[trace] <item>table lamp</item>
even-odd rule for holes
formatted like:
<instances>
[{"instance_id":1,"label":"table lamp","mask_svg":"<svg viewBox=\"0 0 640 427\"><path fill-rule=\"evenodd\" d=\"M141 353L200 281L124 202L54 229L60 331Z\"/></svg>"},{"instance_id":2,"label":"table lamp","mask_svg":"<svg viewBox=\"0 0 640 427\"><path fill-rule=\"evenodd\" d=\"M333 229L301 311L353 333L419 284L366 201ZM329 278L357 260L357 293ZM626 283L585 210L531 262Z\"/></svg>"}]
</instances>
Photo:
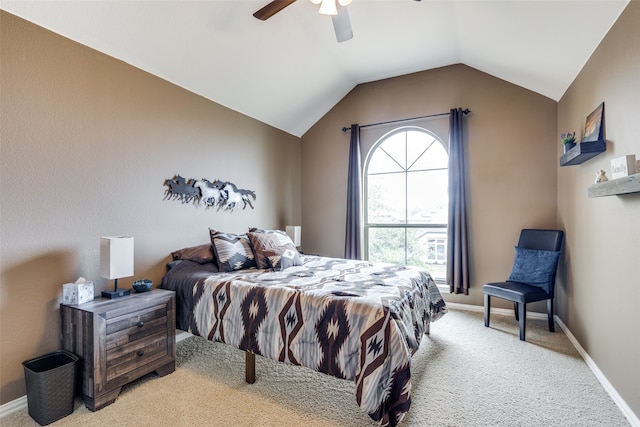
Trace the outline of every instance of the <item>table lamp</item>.
<instances>
[{"instance_id":1,"label":"table lamp","mask_svg":"<svg viewBox=\"0 0 640 427\"><path fill-rule=\"evenodd\" d=\"M301 226L286 226L286 232L289 236L293 242L296 247L299 247L301 243Z\"/></svg>"},{"instance_id":2,"label":"table lamp","mask_svg":"<svg viewBox=\"0 0 640 427\"><path fill-rule=\"evenodd\" d=\"M133 276L134 272L134 241L133 237L119 236L121 237L102 237L100 243L100 276L110 280L115 279L113 291L103 291L101 296L111 299L125 296L130 294L130 289L118 289L118 279L120 278Z\"/></svg>"}]
</instances>

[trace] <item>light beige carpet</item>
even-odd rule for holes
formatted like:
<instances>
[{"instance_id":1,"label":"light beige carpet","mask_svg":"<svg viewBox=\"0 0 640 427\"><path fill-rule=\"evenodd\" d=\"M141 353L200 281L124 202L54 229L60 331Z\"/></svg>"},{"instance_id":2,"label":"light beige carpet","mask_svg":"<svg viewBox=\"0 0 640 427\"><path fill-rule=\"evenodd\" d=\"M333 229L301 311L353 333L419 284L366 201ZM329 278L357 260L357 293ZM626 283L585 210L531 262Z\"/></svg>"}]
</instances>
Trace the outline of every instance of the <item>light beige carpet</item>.
<instances>
[{"instance_id":1,"label":"light beige carpet","mask_svg":"<svg viewBox=\"0 0 640 427\"><path fill-rule=\"evenodd\" d=\"M412 375L413 389L411 409L400 426L630 426L627 421L566 337L559 329L554 333L547 332L546 320L528 319L527 342L519 342L517 324L512 317L492 315L492 328L483 327L482 313L453 310L431 326L431 335L425 337L413 358ZM317 373L309 369L281 364L256 356L257 382L252 385L244 383L244 353L222 344L208 342L198 336L181 341L177 347L177 370L164 378L151 374L125 387L115 403L95 413L89 412L77 398L74 413L56 422L53 426L372 426L377 425L356 406L353 383ZM24 409L0 420L1 426L37 426Z\"/></svg>"}]
</instances>

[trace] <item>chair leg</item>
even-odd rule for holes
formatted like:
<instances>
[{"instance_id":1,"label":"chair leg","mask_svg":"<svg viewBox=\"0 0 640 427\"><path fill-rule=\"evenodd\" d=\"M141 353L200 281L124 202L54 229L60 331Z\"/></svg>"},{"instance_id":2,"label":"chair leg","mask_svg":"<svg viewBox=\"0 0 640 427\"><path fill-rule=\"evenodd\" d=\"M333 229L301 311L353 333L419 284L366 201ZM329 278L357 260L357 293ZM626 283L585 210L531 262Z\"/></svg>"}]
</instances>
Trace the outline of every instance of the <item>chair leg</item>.
<instances>
[{"instance_id":1,"label":"chair leg","mask_svg":"<svg viewBox=\"0 0 640 427\"><path fill-rule=\"evenodd\" d=\"M548 321L549 329L550 332L555 332L554 320L553 299L548 299L547 302Z\"/></svg>"},{"instance_id":2,"label":"chair leg","mask_svg":"<svg viewBox=\"0 0 640 427\"><path fill-rule=\"evenodd\" d=\"M486 294L484 294L484 323L485 327L489 327L490 319L490 303L491 299L490 295Z\"/></svg>"},{"instance_id":3,"label":"chair leg","mask_svg":"<svg viewBox=\"0 0 640 427\"><path fill-rule=\"evenodd\" d=\"M515 318L517 322L519 319L519 314L518 303L516 302L514 302L514 308Z\"/></svg>"},{"instance_id":4,"label":"chair leg","mask_svg":"<svg viewBox=\"0 0 640 427\"><path fill-rule=\"evenodd\" d=\"M519 322L520 336L520 340L525 341L525 337L526 317L526 304L524 303L519 303Z\"/></svg>"}]
</instances>

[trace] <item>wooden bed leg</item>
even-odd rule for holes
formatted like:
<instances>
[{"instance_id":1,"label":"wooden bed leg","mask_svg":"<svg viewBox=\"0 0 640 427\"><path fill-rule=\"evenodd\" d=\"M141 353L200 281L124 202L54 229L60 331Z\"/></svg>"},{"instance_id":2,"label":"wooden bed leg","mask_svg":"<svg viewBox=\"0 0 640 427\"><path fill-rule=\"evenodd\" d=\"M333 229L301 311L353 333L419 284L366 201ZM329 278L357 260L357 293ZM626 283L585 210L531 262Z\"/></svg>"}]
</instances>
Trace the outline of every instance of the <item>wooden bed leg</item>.
<instances>
[{"instance_id":1,"label":"wooden bed leg","mask_svg":"<svg viewBox=\"0 0 640 427\"><path fill-rule=\"evenodd\" d=\"M255 383L255 354L249 351L245 351L246 356L245 363L245 381L250 384Z\"/></svg>"}]
</instances>

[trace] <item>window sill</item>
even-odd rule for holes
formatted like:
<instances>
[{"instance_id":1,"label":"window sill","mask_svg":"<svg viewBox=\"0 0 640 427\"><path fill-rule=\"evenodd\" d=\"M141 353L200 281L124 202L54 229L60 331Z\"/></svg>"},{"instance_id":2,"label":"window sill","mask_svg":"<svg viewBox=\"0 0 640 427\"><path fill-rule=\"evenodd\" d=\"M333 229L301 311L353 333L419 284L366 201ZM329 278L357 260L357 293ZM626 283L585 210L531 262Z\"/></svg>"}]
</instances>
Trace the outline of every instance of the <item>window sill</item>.
<instances>
[{"instance_id":1,"label":"window sill","mask_svg":"<svg viewBox=\"0 0 640 427\"><path fill-rule=\"evenodd\" d=\"M443 282L439 281L436 281L436 284L438 288L441 293L449 293L450 291L450 289L448 285Z\"/></svg>"}]
</instances>

